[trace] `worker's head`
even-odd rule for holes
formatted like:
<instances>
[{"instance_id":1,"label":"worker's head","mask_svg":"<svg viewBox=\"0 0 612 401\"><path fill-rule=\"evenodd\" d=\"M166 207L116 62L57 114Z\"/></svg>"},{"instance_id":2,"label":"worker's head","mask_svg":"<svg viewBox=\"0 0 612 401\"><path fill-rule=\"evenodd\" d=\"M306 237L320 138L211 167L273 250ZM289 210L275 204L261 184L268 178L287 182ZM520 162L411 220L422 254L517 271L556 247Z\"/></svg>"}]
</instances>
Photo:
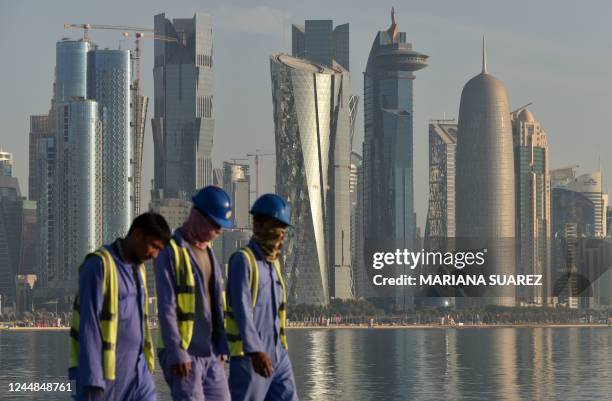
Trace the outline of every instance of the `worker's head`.
<instances>
[{"instance_id":1,"label":"worker's head","mask_svg":"<svg viewBox=\"0 0 612 401\"><path fill-rule=\"evenodd\" d=\"M133 221L125 240L125 251L131 261L135 263L142 263L149 259L157 257L158 253L166 246L171 237L171 231L164 217L156 213L148 212L140 215Z\"/></svg>"},{"instance_id":2,"label":"worker's head","mask_svg":"<svg viewBox=\"0 0 612 401\"><path fill-rule=\"evenodd\" d=\"M231 200L228 194L221 188L217 186L207 186L198 191L192 198L193 203L193 207L204 215L218 226L224 228L233 228L232 213L232 209Z\"/></svg>"},{"instance_id":3,"label":"worker's head","mask_svg":"<svg viewBox=\"0 0 612 401\"><path fill-rule=\"evenodd\" d=\"M278 195L274 194L264 194L255 201L250 211L251 215L261 215L269 217L286 226L291 226L291 208L287 201Z\"/></svg>"},{"instance_id":4,"label":"worker's head","mask_svg":"<svg viewBox=\"0 0 612 401\"><path fill-rule=\"evenodd\" d=\"M193 197L193 207L187 220L180 229L186 240L192 244L202 249L205 245L214 240L222 233L223 228L230 228L234 225L231 219L232 215L231 200L228 194L222 188L215 186L207 186L196 193Z\"/></svg>"},{"instance_id":5,"label":"worker's head","mask_svg":"<svg viewBox=\"0 0 612 401\"><path fill-rule=\"evenodd\" d=\"M258 245L269 261L276 260L280 254L285 236L286 229L290 224L291 209L287 202L279 196L274 194L265 194L256 200L250 212L253 216L253 239Z\"/></svg>"}]
</instances>

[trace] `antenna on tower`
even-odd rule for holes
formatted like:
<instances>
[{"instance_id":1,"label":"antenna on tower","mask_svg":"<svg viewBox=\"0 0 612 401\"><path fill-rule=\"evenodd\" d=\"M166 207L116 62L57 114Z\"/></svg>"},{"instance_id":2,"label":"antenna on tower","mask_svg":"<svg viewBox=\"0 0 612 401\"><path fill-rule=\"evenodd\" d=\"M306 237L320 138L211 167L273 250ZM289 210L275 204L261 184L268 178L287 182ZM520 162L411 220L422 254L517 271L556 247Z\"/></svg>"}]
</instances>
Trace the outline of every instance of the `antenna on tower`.
<instances>
[{"instance_id":1,"label":"antenna on tower","mask_svg":"<svg viewBox=\"0 0 612 401\"><path fill-rule=\"evenodd\" d=\"M483 74L487 74L486 54L486 52L485 37L483 34L482 43L482 72Z\"/></svg>"}]
</instances>

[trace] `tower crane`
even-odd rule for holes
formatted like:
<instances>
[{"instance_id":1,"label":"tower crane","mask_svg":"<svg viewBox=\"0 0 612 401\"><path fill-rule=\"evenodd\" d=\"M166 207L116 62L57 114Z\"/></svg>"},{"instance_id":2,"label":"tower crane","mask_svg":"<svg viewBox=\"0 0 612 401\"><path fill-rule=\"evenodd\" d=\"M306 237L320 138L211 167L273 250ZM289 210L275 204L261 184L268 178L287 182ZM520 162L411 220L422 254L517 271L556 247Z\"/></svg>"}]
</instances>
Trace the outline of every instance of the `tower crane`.
<instances>
[{"instance_id":1,"label":"tower crane","mask_svg":"<svg viewBox=\"0 0 612 401\"><path fill-rule=\"evenodd\" d=\"M141 39L147 39L168 42L177 42L176 38L160 35L146 34L139 31L134 33L135 39L135 79L134 83L135 97L135 120L134 124L135 140L135 209L135 216L140 215L141 192L142 170L142 159L144 139L144 135L146 120L146 110L147 102L146 97L142 96L141 91L141 84L140 80L141 74L141 48L140 43ZM122 36L129 37L129 31L125 31Z\"/></svg>"},{"instance_id":2,"label":"tower crane","mask_svg":"<svg viewBox=\"0 0 612 401\"><path fill-rule=\"evenodd\" d=\"M131 125L134 129L134 146L135 170L134 185L135 185L134 214L136 216L140 214L142 172L142 159L146 118L146 111L148 99L141 94L141 47L140 43L141 39L148 39L169 42L178 42L177 38L160 35L155 35L153 29L127 26L101 25L91 24L72 24L66 23L63 28L76 28L83 29L83 40L89 41L89 29L116 30L123 31L123 36L127 38L132 31L135 38L135 50L132 58L135 63L135 78L132 88L134 91L134 116Z\"/></svg>"},{"instance_id":3,"label":"tower crane","mask_svg":"<svg viewBox=\"0 0 612 401\"><path fill-rule=\"evenodd\" d=\"M151 32L154 30L148 28L144 28L125 26L102 25L90 24L87 23L83 24L77 24L65 23L64 26L65 29L70 28L76 28L83 29L83 40L89 40L89 30L92 29L118 30L123 31Z\"/></svg>"},{"instance_id":4,"label":"tower crane","mask_svg":"<svg viewBox=\"0 0 612 401\"><path fill-rule=\"evenodd\" d=\"M533 104L533 102L530 102L514 110L510 113L512 117L517 116L522 110L527 108L529 106Z\"/></svg>"}]
</instances>

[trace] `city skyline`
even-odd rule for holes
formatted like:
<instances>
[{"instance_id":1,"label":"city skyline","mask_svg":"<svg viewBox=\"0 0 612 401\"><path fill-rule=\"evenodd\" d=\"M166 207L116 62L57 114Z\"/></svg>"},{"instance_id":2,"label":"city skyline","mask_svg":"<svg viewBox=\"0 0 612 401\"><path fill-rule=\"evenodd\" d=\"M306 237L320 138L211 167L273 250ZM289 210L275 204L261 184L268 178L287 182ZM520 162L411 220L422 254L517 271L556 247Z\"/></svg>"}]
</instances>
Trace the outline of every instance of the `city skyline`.
<instances>
[{"instance_id":1,"label":"city skyline","mask_svg":"<svg viewBox=\"0 0 612 401\"><path fill-rule=\"evenodd\" d=\"M418 48L427 49L433 65L420 79L415 111L415 211L418 215L417 225L423 228L427 205L427 120L436 118L457 117L460 88L476 65L474 60L479 52L479 36L487 34L488 48L496 74L508 86L511 108L533 101L532 108L549 132L551 147L551 168L579 163L585 170L593 170L602 134L609 123L603 109L604 99L610 99L606 86L593 82L602 76L609 45L601 41L596 22L568 34L559 30L569 16L541 5L530 5L531 13L520 21L512 17L516 10L507 10L506 16L493 15L492 7L484 6L479 12L483 17L475 18L467 14L476 7L467 3L462 11L450 5L444 11L418 5L396 8L403 29ZM31 67L18 68L9 62L2 68L16 76L4 85L10 92L14 82L22 83L17 91L27 102L20 97L0 108L10 134L3 133L3 147L16 155L15 174L24 186L27 178L27 116L46 112L50 95L49 84L52 80L52 57L45 57L45 37L56 41L63 36L80 37L80 31L64 31L63 22L114 23L150 27L152 14L163 11L172 16L182 16L201 11L212 15L216 51L215 98L215 165L256 148L270 150L274 147L270 103L255 100L270 96L266 57L272 52L291 49L290 25L311 18L327 18L351 24L351 69L357 77L365 70L365 59L372 36L379 27L388 24L388 13L392 4L360 5L353 10L341 10L335 5L329 8L329 15L313 15L307 7L292 3L281 6L247 6L239 3L223 6L213 3L206 9L194 2L192 8L150 4L151 12L130 13L130 9L118 16L101 11L97 13L76 7L68 11L63 6L61 15L50 10L49 17L36 26L52 28L37 38L25 35L37 56L38 73L26 83L19 77ZM143 207L147 204L149 183L152 176L152 153L150 124L148 124L145 140L145 156L143 176ZM152 43L143 43L143 93L150 96L152 91ZM255 57L250 82L239 79L227 85L227 78L237 70L242 57ZM558 21L546 33L535 30L526 22L551 11ZM234 108L246 103L250 106L245 109L246 119L252 122L249 134L245 135L245 126L234 118L228 118ZM272 190L273 163L268 160L262 168L262 192ZM116 47L119 35L94 32L91 37L102 46ZM577 60L571 50L588 43L589 57ZM579 12L594 18L602 14L602 6L582 8ZM5 14L17 17L29 7L12 4ZM246 16L267 16L274 22L261 27ZM358 116L354 150L358 149L362 134L362 116ZM352 93L361 94L359 78L351 81ZM609 170L612 160L602 157L603 170ZM453 38L440 39L449 29L453 26ZM7 19L2 29L10 29L15 24ZM532 56L528 60L521 59L521 49ZM35 90L27 84L42 80ZM31 56L18 52L26 62ZM226 46L239 51L221 51ZM261 39L265 39L265 49L260 45ZM563 97L563 102L555 101L555 97ZM585 96L591 101L578 101ZM241 93L240 100L232 93ZM236 21L251 22L236 25ZM248 39L247 30L254 35ZM579 132L581 141L575 140Z\"/></svg>"}]
</instances>

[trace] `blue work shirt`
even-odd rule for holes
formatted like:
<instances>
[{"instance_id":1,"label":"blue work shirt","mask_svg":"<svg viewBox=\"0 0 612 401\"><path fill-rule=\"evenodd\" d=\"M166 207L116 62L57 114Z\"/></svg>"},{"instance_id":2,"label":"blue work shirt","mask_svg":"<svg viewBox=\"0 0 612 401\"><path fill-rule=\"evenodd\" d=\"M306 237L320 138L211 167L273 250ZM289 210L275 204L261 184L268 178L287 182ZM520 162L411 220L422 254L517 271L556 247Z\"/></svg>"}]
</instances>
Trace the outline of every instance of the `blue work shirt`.
<instances>
[{"instance_id":1,"label":"blue work shirt","mask_svg":"<svg viewBox=\"0 0 612 401\"><path fill-rule=\"evenodd\" d=\"M253 251L259 271L258 296L255 308L253 308L249 277L250 273L248 261L242 252L237 252L232 255L228 271L227 299L239 329L240 335L243 342L243 349L246 354L258 352L265 352L276 364L283 349L280 339L280 322L278 311L283 300L282 286L272 263L266 261L258 245L252 239L247 246Z\"/></svg>"},{"instance_id":2,"label":"blue work shirt","mask_svg":"<svg viewBox=\"0 0 612 401\"><path fill-rule=\"evenodd\" d=\"M192 252L189 244L182 236L179 229L174 234L174 239L180 247L187 247L194 275L196 299L193 335L188 350L181 348L181 338L177 323L176 307L176 272L172 247L169 243L159 254L155 261L155 270L160 330L170 365L185 363L191 362L189 355L203 357L229 354L223 323L223 281L220 267L210 247L208 249L212 272L213 284L211 290L210 298L213 305L208 305L207 297L205 291L209 290L204 279L202 272Z\"/></svg>"},{"instance_id":3,"label":"blue work shirt","mask_svg":"<svg viewBox=\"0 0 612 401\"><path fill-rule=\"evenodd\" d=\"M79 278L79 356L78 367L70 372L70 377L77 380L77 387L93 386L105 389L111 385L123 387L123 384L128 385L137 372L142 374L148 371L143 351L144 341L144 294L138 265L132 265L121 259L116 240L113 244L104 246L110 251L117 267L118 291L119 301L118 310L118 334L116 344L116 380L111 382L105 380L103 374L103 350L100 317L103 301L103 264L99 257L88 257L80 269Z\"/></svg>"}]
</instances>

